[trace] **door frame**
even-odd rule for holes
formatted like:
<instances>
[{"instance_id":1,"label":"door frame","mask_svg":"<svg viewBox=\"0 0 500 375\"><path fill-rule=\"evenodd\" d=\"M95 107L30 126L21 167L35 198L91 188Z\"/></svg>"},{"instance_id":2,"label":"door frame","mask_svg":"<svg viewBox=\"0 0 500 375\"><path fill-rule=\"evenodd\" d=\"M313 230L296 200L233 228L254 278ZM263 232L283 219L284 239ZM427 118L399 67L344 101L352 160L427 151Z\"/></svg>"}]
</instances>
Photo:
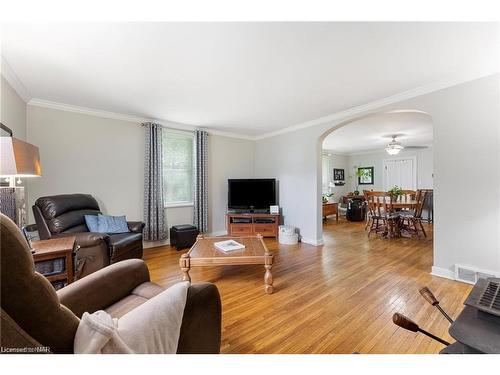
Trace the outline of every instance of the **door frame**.
<instances>
[{"instance_id":1,"label":"door frame","mask_svg":"<svg viewBox=\"0 0 500 375\"><path fill-rule=\"evenodd\" d=\"M388 190L386 184L387 180L386 173L386 163L389 161L405 160L412 159L413 161L413 175L415 183L415 190L419 189L418 188L418 182L417 178L418 176L417 172L418 168L417 163L417 157L415 156L410 156L404 157L403 156L399 157L389 158L383 159L382 172L383 170L383 188L384 190Z\"/></svg>"}]
</instances>

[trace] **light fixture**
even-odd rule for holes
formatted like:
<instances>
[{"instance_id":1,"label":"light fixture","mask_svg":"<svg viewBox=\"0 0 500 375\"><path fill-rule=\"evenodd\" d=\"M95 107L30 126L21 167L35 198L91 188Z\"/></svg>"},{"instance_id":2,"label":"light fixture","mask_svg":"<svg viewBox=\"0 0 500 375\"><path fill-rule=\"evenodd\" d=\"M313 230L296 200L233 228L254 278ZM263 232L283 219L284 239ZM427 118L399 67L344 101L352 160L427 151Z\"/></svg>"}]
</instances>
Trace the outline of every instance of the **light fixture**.
<instances>
[{"instance_id":1,"label":"light fixture","mask_svg":"<svg viewBox=\"0 0 500 375\"><path fill-rule=\"evenodd\" d=\"M0 211L9 217L20 226L26 224L26 211L24 187L20 186L22 177L36 177L41 176L41 167L38 147L13 137L11 129L0 123L1 129L9 134L6 136L0 136L0 178L9 183L9 187L0 187Z\"/></svg>"},{"instance_id":2,"label":"light fixture","mask_svg":"<svg viewBox=\"0 0 500 375\"><path fill-rule=\"evenodd\" d=\"M15 183L13 181L16 177L19 183L21 177L36 177L41 176L41 168L38 147L13 137L0 137L1 158L0 169L0 177L9 179L11 187L15 187Z\"/></svg>"},{"instance_id":3,"label":"light fixture","mask_svg":"<svg viewBox=\"0 0 500 375\"><path fill-rule=\"evenodd\" d=\"M400 143L396 141L396 135L392 136L392 141L388 144L387 144L385 148L386 152L390 155L396 155L404 148Z\"/></svg>"}]
</instances>

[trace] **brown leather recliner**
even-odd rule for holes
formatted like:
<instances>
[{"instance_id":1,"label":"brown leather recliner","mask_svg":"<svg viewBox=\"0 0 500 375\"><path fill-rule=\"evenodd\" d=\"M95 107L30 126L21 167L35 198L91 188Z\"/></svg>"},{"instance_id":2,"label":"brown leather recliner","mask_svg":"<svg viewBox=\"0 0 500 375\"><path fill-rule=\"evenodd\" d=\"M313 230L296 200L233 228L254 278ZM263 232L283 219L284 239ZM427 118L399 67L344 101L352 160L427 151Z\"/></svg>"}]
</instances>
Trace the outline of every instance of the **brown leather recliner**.
<instances>
[{"instance_id":1,"label":"brown leather recliner","mask_svg":"<svg viewBox=\"0 0 500 375\"><path fill-rule=\"evenodd\" d=\"M96 272L61 289L57 293L47 279L35 271L33 259L26 241L21 232L11 220L4 215L0 214L1 308L0 345L3 353L14 352L36 352L45 346L52 353L73 353L73 344L80 317L86 311L90 313L99 310L104 310L114 317L120 317L164 290L150 281L148 269L144 262L136 259L119 262ZM181 327L177 353L218 353L220 349L221 329L221 303L219 294L215 285L208 283L190 285Z\"/></svg>"},{"instance_id":2,"label":"brown leather recliner","mask_svg":"<svg viewBox=\"0 0 500 375\"><path fill-rule=\"evenodd\" d=\"M145 225L141 222L128 222L130 233L110 234L89 232L83 215L96 215L101 213L99 206L95 198L87 194L68 194L43 197L37 199L33 207L33 211L40 239L47 239L71 235L76 236L77 250L75 256L75 279L80 278L118 261L136 258L141 259L143 254L142 232Z\"/></svg>"}]
</instances>

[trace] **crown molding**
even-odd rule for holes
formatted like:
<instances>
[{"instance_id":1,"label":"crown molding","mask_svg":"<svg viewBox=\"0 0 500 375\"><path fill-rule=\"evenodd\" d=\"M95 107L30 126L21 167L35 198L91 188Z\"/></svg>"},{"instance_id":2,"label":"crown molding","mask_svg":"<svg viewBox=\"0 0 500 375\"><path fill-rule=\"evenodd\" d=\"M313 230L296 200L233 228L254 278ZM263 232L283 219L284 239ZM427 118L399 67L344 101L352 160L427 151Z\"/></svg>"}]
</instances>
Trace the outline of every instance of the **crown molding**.
<instances>
[{"instance_id":1,"label":"crown molding","mask_svg":"<svg viewBox=\"0 0 500 375\"><path fill-rule=\"evenodd\" d=\"M1 64L1 74L10 85L21 98L24 102L28 103L31 100L32 96L28 89L24 85L17 75L8 63L3 56L0 56Z\"/></svg>"},{"instance_id":2,"label":"crown molding","mask_svg":"<svg viewBox=\"0 0 500 375\"><path fill-rule=\"evenodd\" d=\"M393 95L351 108L309 121L297 124L275 131L263 134L254 138L259 140L319 125L334 121L343 120L371 110L375 110L399 102L437 91L482 78L493 75L498 74L498 71L483 74L467 75L462 75L428 84Z\"/></svg>"},{"instance_id":3,"label":"crown molding","mask_svg":"<svg viewBox=\"0 0 500 375\"><path fill-rule=\"evenodd\" d=\"M86 107L78 106L57 102L42 99L34 98L28 102L28 105L33 106L64 111L88 115L92 116L118 120L136 123L152 122L156 122L156 120L148 118L113 112L94 109ZM191 129L184 129L187 130L193 130Z\"/></svg>"},{"instance_id":4,"label":"crown molding","mask_svg":"<svg viewBox=\"0 0 500 375\"><path fill-rule=\"evenodd\" d=\"M231 138L254 141L258 139L256 138L258 137L249 135L236 133L222 131L214 129L206 128L199 128L197 129L202 129L208 132L209 134L214 135Z\"/></svg>"},{"instance_id":5,"label":"crown molding","mask_svg":"<svg viewBox=\"0 0 500 375\"><path fill-rule=\"evenodd\" d=\"M104 118L130 122L140 124L146 122L153 122L161 124L169 128L187 131L193 131L197 129L202 129L213 135L249 140L255 140L255 137L251 136L205 128L191 125L173 122L166 120L149 118L120 113L113 112L72 105L63 103L34 98L27 102L27 105L69 112Z\"/></svg>"},{"instance_id":6,"label":"crown molding","mask_svg":"<svg viewBox=\"0 0 500 375\"><path fill-rule=\"evenodd\" d=\"M275 131L262 134L257 136L228 132L219 130L172 122L167 120L147 118L126 114L112 112L56 102L34 98L26 100L28 105L65 111L89 115L93 116L137 123L150 122L156 122L164 125L170 128L191 131L202 128L210 134L214 135L246 140L256 141L331 122L347 119L368 111L379 109L392 104L420 96L499 73L497 71L485 74L477 75L464 75L428 84L362 105L354 107L309 121L297 124ZM12 70L10 70L20 85L20 90L25 87ZM30 98L29 91L24 94L26 98Z\"/></svg>"}]
</instances>

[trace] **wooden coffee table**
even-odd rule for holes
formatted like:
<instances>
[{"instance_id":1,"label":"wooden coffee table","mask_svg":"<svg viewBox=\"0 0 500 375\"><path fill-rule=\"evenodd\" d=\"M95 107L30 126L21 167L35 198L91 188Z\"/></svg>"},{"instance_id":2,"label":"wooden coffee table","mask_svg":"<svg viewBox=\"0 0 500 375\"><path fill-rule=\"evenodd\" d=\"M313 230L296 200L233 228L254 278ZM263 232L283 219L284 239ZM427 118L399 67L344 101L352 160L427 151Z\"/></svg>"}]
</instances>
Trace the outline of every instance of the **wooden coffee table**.
<instances>
[{"instance_id":1,"label":"wooden coffee table","mask_svg":"<svg viewBox=\"0 0 500 375\"><path fill-rule=\"evenodd\" d=\"M260 264L264 265L265 271L264 277L265 291L268 294L273 293L273 280L271 272L273 261L273 254L267 248L263 240L262 234L257 236L241 237L203 237L203 235L199 235L196 242L189 251L188 253L182 255L179 261L180 267L183 273L183 281L191 281L189 271L191 267L206 266L233 265L247 265ZM232 251L227 253L220 250L213 246L214 242L224 241L231 239L245 245L245 249Z\"/></svg>"}]
</instances>

